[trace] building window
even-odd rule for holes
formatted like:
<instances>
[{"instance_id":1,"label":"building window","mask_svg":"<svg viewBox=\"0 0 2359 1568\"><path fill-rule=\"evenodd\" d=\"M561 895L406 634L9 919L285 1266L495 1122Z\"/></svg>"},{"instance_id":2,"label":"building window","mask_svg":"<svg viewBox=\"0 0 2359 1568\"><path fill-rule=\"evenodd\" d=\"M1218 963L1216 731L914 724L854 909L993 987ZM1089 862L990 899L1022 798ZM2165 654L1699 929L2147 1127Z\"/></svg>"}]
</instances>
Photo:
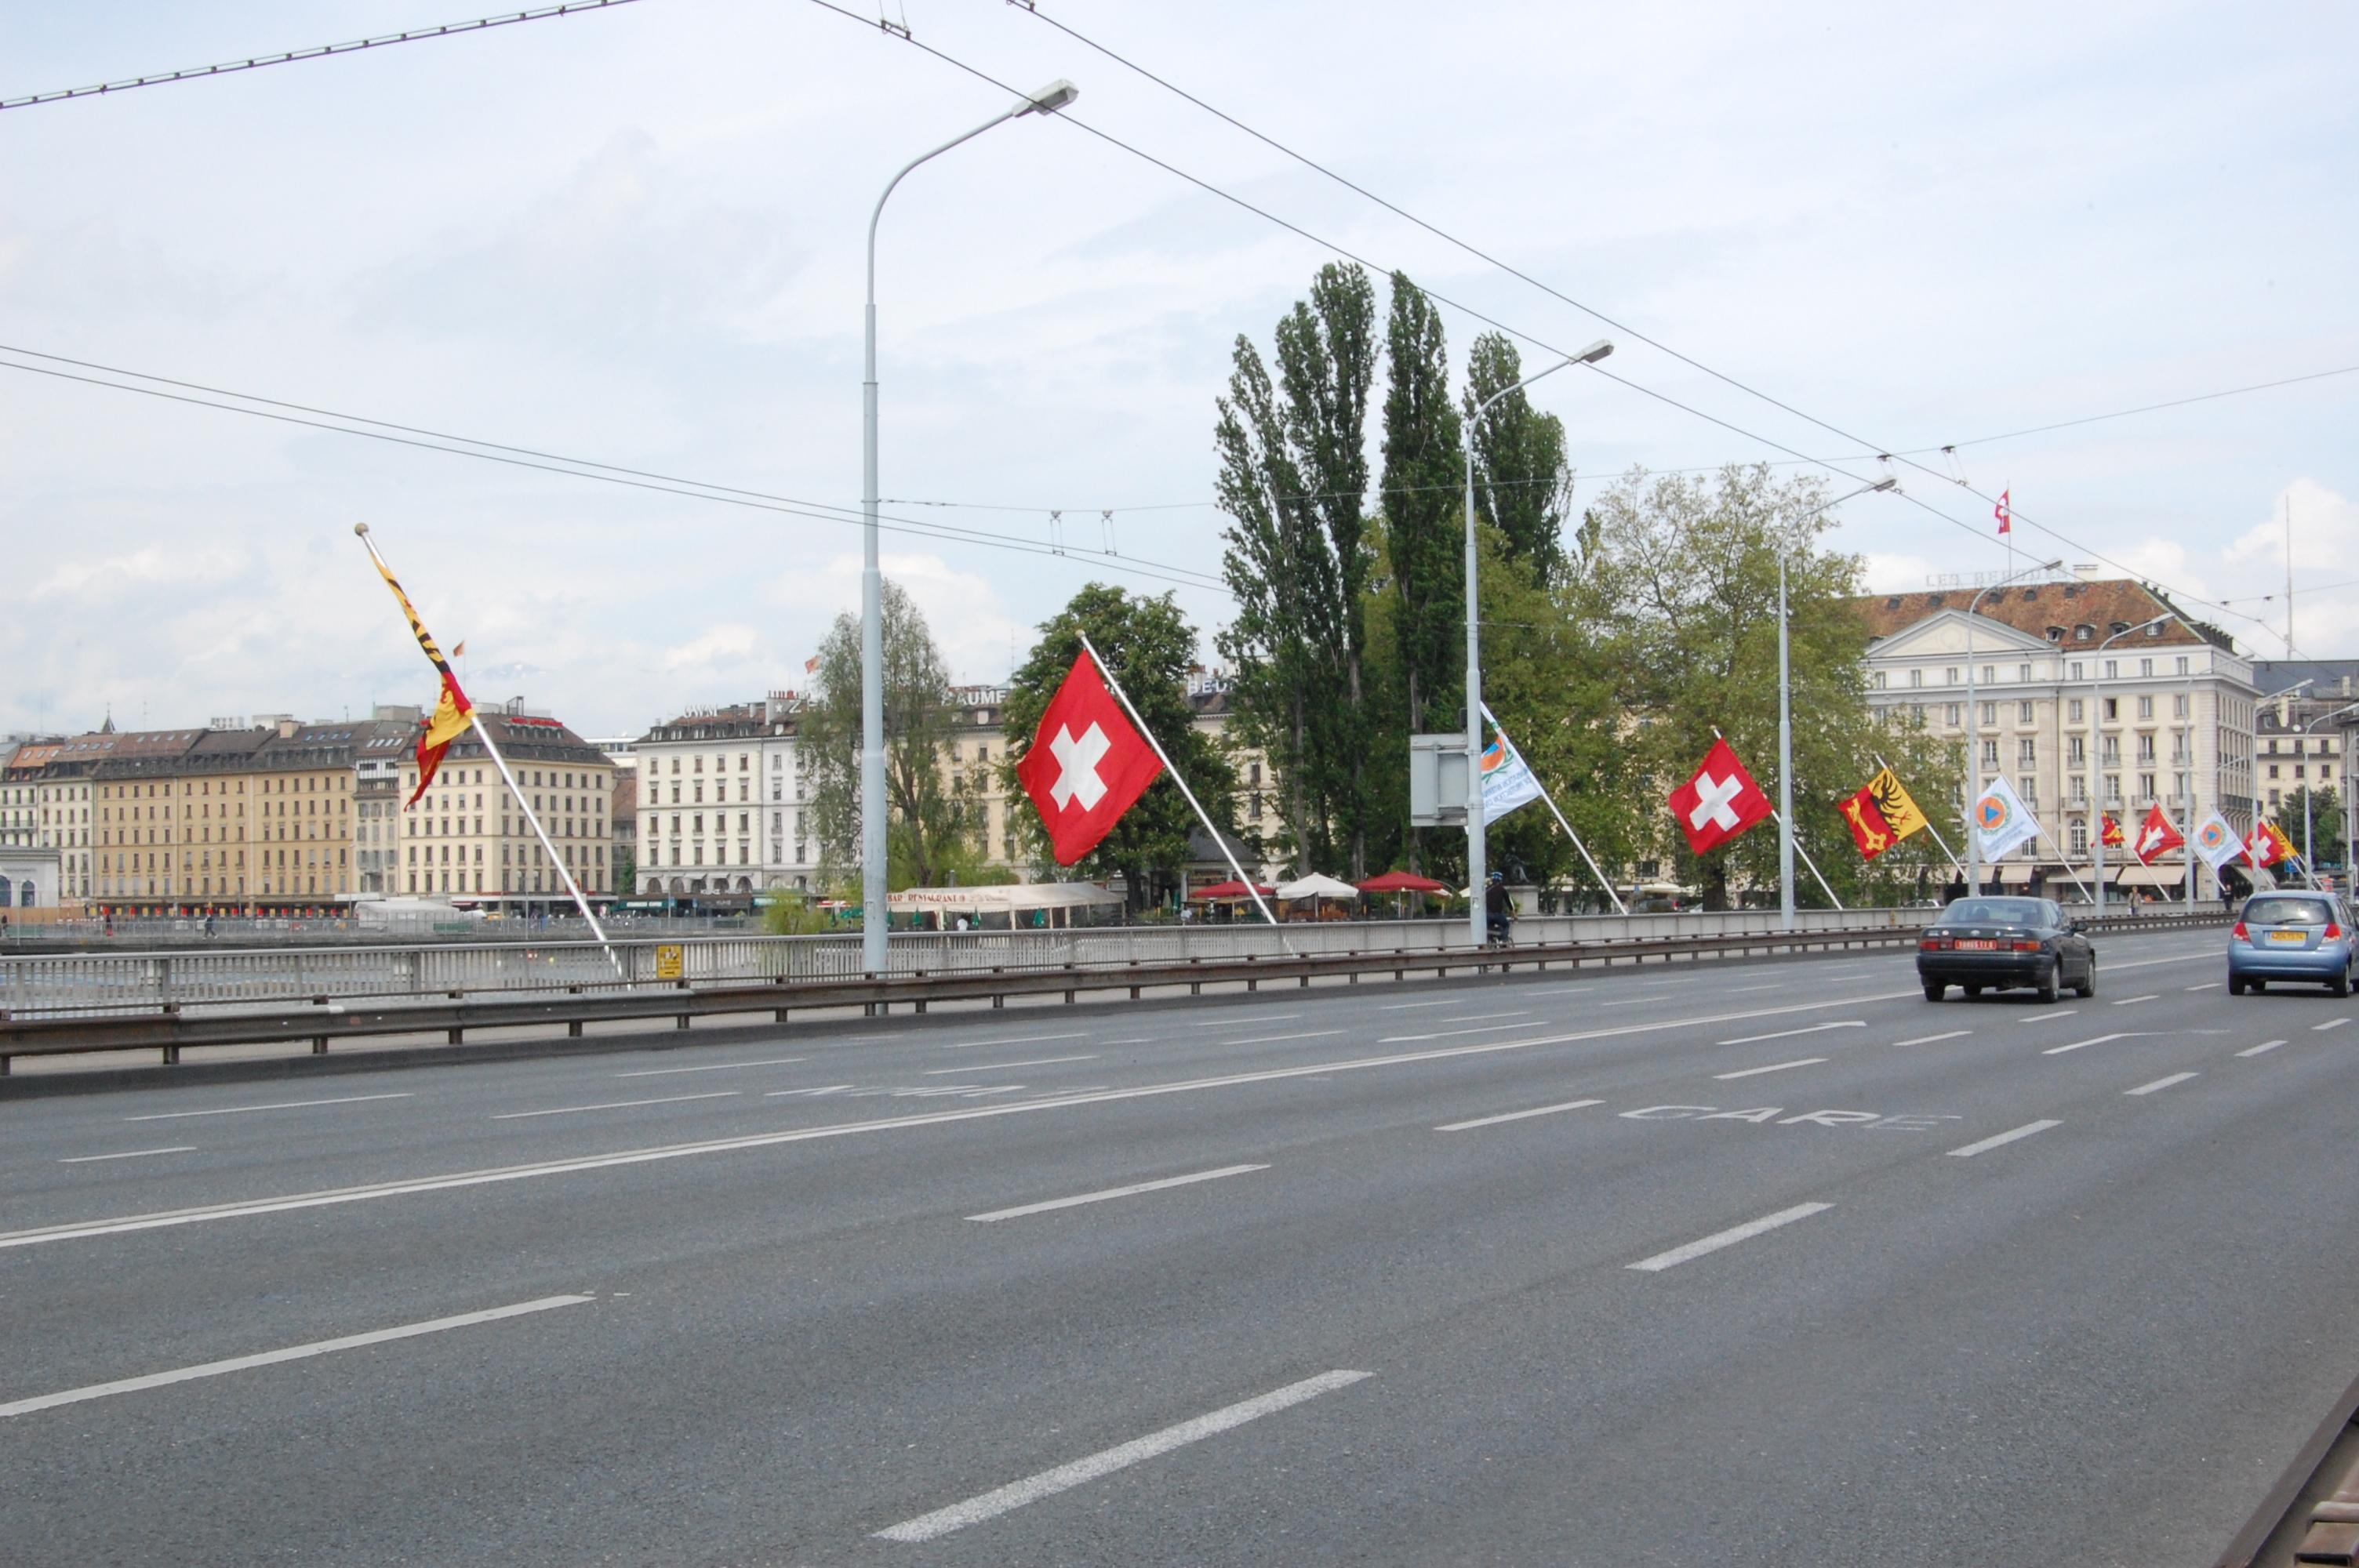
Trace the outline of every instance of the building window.
<instances>
[{"instance_id":1,"label":"building window","mask_svg":"<svg viewBox=\"0 0 2359 1568\"><path fill-rule=\"evenodd\" d=\"M1921 687L1924 683L1923 679L1924 672L1920 669L1912 668L1908 672L1908 685L1912 687Z\"/></svg>"},{"instance_id":2,"label":"building window","mask_svg":"<svg viewBox=\"0 0 2359 1568\"><path fill-rule=\"evenodd\" d=\"M2018 723L2028 724L2035 722L2035 704L2030 701L2023 701L2018 704Z\"/></svg>"},{"instance_id":3,"label":"building window","mask_svg":"<svg viewBox=\"0 0 2359 1568\"><path fill-rule=\"evenodd\" d=\"M2149 657L2142 657L2139 662L2141 677L2151 677L2154 673L2154 661ZM2159 628L2158 624L2149 630L2158 632Z\"/></svg>"},{"instance_id":4,"label":"building window","mask_svg":"<svg viewBox=\"0 0 2359 1568\"><path fill-rule=\"evenodd\" d=\"M2027 736L2019 741L2018 766L2027 768L2037 765L2037 741Z\"/></svg>"},{"instance_id":5,"label":"building window","mask_svg":"<svg viewBox=\"0 0 2359 1568\"><path fill-rule=\"evenodd\" d=\"M1995 725L1997 708L1996 703L1985 702L1981 705L1981 723L1984 725Z\"/></svg>"},{"instance_id":6,"label":"building window","mask_svg":"<svg viewBox=\"0 0 2359 1568\"><path fill-rule=\"evenodd\" d=\"M1957 667L1951 666L1946 669L1946 684L1954 686L1959 683L1959 673Z\"/></svg>"},{"instance_id":7,"label":"building window","mask_svg":"<svg viewBox=\"0 0 2359 1568\"><path fill-rule=\"evenodd\" d=\"M2018 665L2018 681L2027 685L2033 680L2033 667L2030 664L2027 663Z\"/></svg>"},{"instance_id":8,"label":"building window","mask_svg":"<svg viewBox=\"0 0 2359 1568\"><path fill-rule=\"evenodd\" d=\"M2154 716L2153 697L2141 695L2137 699L2137 717L2142 719L2151 719Z\"/></svg>"},{"instance_id":9,"label":"building window","mask_svg":"<svg viewBox=\"0 0 2359 1568\"><path fill-rule=\"evenodd\" d=\"M2076 856L2085 855L2088 851L2089 841L2087 825L2084 819L2076 819L2071 823L2068 835L2071 851Z\"/></svg>"},{"instance_id":10,"label":"building window","mask_svg":"<svg viewBox=\"0 0 2359 1568\"><path fill-rule=\"evenodd\" d=\"M2068 721L2077 724L2085 721L2085 705L2083 699L2075 697L2069 700L2068 707Z\"/></svg>"}]
</instances>

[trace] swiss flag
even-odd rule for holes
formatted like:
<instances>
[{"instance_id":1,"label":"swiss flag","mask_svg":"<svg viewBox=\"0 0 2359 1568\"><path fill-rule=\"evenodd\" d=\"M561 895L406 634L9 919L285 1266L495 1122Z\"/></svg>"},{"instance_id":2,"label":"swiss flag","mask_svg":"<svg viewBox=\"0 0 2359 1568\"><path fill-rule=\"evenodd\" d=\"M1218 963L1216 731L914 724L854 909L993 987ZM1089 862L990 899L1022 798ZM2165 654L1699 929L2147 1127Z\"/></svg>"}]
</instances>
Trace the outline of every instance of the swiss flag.
<instances>
[{"instance_id":1,"label":"swiss flag","mask_svg":"<svg viewBox=\"0 0 2359 1568\"><path fill-rule=\"evenodd\" d=\"M1163 770L1158 753L1127 718L1087 650L1082 651L1046 709L1029 748L1016 771L1040 816L1060 865L1072 865L1094 849Z\"/></svg>"},{"instance_id":2,"label":"swiss flag","mask_svg":"<svg viewBox=\"0 0 2359 1568\"><path fill-rule=\"evenodd\" d=\"M2184 838L2175 828L2158 802L2152 806L2139 831L2133 851L2142 863L2151 865L2158 856L2183 846Z\"/></svg>"},{"instance_id":3,"label":"swiss flag","mask_svg":"<svg viewBox=\"0 0 2359 1568\"><path fill-rule=\"evenodd\" d=\"M1694 776L1669 795L1668 803L1696 855L1706 854L1772 815L1771 803L1723 739L1717 740Z\"/></svg>"},{"instance_id":4,"label":"swiss flag","mask_svg":"<svg viewBox=\"0 0 2359 1568\"><path fill-rule=\"evenodd\" d=\"M2245 850L2256 867L2270 867L2289 857L2292 851L2290 843L2274 825L2266 819L2258 819L2245 841Z\"/></svg>"}]
</instances>

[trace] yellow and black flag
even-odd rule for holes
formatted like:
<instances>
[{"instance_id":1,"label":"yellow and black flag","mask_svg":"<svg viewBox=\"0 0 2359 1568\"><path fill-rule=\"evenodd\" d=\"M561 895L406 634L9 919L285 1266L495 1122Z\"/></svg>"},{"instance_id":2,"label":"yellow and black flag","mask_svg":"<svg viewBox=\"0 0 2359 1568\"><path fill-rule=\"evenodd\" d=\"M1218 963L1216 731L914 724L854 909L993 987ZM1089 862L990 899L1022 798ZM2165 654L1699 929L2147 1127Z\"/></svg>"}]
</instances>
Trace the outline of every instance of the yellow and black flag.
<instances>
[{"instance_id":1,"label":"yellow and black flag","mask_svg":"<svg viewBox=\"0 0 2359 1568\"><path fill-rule=\"evenodd\" d=\"M425 722L417 748L419 774L418 786L405 805L413 806L429 788L450 745L476 721L473 707L447 662L397 580L368 538L365 524L355 525L375 565L400 606L421 649L440 676L440 690L431 715Z\"/></svg>"},{"instance_id":2,"label":"yellow and black flag","mask_svg":"<svg viewBox=\"0 0 2359 1568\"><path fill-rule=\"evenodd\" d=\"M1891 830L1895 841L1904 840L1929 827L1927 818L1890 767L1886 766L1872 778L1863 792L1871 797L1875 809Z\"/></svg>"}]
</instances>

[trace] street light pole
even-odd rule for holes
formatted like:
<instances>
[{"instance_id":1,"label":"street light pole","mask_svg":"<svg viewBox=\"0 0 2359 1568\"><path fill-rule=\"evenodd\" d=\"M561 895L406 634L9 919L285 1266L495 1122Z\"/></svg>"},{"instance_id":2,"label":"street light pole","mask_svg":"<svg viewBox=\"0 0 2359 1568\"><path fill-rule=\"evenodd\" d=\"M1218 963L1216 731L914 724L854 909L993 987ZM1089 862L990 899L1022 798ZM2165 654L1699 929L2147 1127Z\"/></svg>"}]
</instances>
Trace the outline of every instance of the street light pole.
<instances>
[{"instance_id":1,"label":"street light pole","mask_svg":"<svg viewBox=\"0 0 2359 1568\"><path fill-rule=\"evenodd\" d=\"M1787 554L1782 548L1778 555L1778 660L1779 830L1781 929L1788 933L1796 929L1797 920L1794 871L1795 840L1793 825L1792 769ZM1897 490L1897 479L1889 476L1824 503L1818 511L1827 511L1862 494Z\"/></svg>"},{"instance_id":2,"label":"street light pole","mask_svg":"<svg viewBox=\"0 0 2359 1568\"><path fill-rule=\"evenodd\" d=\"M2315 777L2309 773L2314 765L2307 752L2306 741L2318 726L2359 708L2359 702L2332 710L2309 722L2299 732L2301 742L2298 750L2297 760L2304 764L2305 776L2303 784L2304 816L2303 858L2305 877L2310 887L2316 887L2312 845L2312 801L2314 794ZM2346 860L2348 856L2348 844L2346 839Z\"/></svg>"},{"instance_id":3,"label":"street light pole","mask_svg":"<svg viewBox=\"0 0 2359 1568\"><path fill-rule=\"evenodd\" d=\"M1079 89L1061 78L980 124L908 162L888 180L873 211L867 234L863 447L864 563L862 579L862 741L860 764L863 883L863 968L874 975L886 973L889 924L884 719L883 641L879 547L878 411L875 286L876 233L884 205L898 183L917 167L1005 122L1031 114L1054 114L1076 100Z\"/></svg>"},{"instance_id":4,"label":"street light pole","mask_svg":"<svg viewBox=\"0 0 2359 1568\"><path fill-rule=\"evenodd\" d=\"M2103 661L2093 658L2091 683L2091 735L2096 744L2089 764L2099 787L2092 793L2098 819L2093 845L2093 882L2095 917L2102 919L2105 913L2104 773L2102 751L2103 730L2102 698L2099 692ZM2177 617L2168 612L2111 635L2099 643L2094 653L2100 655L2116 641ZM2126 823L2123 824L2126 839Z\"/></svg>"},{"instance_id":5,"label":"street light pole","mask_svg":"<svg viewBox=\"0 0 2359 1568\"><path fill-rule=\"evenodd\" d=\"M2063 560L2060 557L2035 567L2023 568L1985 586L1970 600L1966 614L1967 713L1970 768L1967 803L1968 894L1979 895L1981 891L1980 825L1973 817L1981 795L1979 766L1979 724L1974 663L1973 621L1983 597L2023 577L2060 569Z\"/></svg>"},{"instance_id":6,"label":"street light pole","mask_svg":"<svg viewBox=\"0 0 2359 1568\"><path fill-rule=\"evenodd\" d=\"M1612 341L1603 340L1489 397L1475 407L1464 432L1464 579L1466 635L1465 713L1469 794L1465 809L1469 865L1469 926L1472 944L1480 948L1488 939L1486 914L1486 837L1483 801L1481 716L1483 709L1480 670L1479 565L1473 477L1474 427L1495 404L1537 381L1575 363L1593 363L1614 352Z\"/></svg>"}]
</instances>

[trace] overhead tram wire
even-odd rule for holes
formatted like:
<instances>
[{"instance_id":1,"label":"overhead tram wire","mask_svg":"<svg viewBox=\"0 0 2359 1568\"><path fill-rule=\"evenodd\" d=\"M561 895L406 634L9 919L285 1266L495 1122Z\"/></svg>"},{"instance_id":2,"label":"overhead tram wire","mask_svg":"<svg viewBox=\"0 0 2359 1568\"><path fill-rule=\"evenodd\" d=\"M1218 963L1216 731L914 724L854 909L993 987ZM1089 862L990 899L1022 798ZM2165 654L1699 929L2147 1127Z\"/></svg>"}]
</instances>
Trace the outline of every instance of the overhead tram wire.
<instances>
[{"instance_id":1,"label":"overhead tram wire","mask_svg":"<svg viewBox=\"0 0 2359 1568\"><path fill-rule=\"evenodd\" d=\"M277 65L334 57L409 42L468 35L506 26L614 8L636 0L568 0L562 4L328 45L310 47L224 62L0 100L0 111L124 92L135 89L210 78Z\"/></svg>"},{"instance_id":2,"label":"overhead tram wire","mask_svg":"<svg viewBox=\"0 0 2359 1568\"><path fill-rule=\"evenodd\" d=\"M317 409L322 419L212 401L208 398L0 359L0 368L333 433L623 487L853 526L863 523L858 512L679 477L658 474L429 431L437 440L392 432L416 428ZM986 531L908 519L880 520L880 527L897 534L1042 556L1086 556L1103 569L1227 594L1227 584L1212 576L1178 566L1071 546L1057 549ZM208 387L223 396L244 397L247 395ZM353 427L361 423L381 426L376 429ZM444 445L443 441L470 442L465 446ZM303 407L278 402L277 407Z\"/></svg>"},{"instance_id":3,"label":"overhead tram wire","mask_svg":"<svg viewBox=\"0 0 2359 1568\"><path fill-rule=\"evenodd\" d=\"M1388 200L1335 171L1241 121L1122 55L1038 10L1037 0L1009 0L1010 4L1091 49L1136 73L1277 151L1371 201L1460 250L1579 310L1611 328L1734 388L1829 432L1862 446L1875 446L1878 458L1899 460L1925 474L1964 488L1986 501L1995 499L1950 475L1914 460L1915 454L1876 445L1836 425L1810 414L1673 348L1657 339L1606 314ZM1212 190L1273 222L1365 265L1373 265L1341 247L1310 235L1298 226L1274 216L1200 180L1069 115L1067 121L1156 164L1208 190ZM1824 460L1808 459L1806 455L1706 414L1593 364L1586 368L1687 412L1697 415L1731 430L1818 464L1831 471L1862 483L1866 481ZM2092 556L2132 576L2140 576L2124 564L2017 512L2013 514L2017 522L2028 524L2084 556ZM1549 346L1426 289L1426 296L1543 348ZM1902 497L1928 512L1983 538L1981 530L1949 516L1911 493L1903 491ZM982 71L902 34L904 40L984 80L992 80ZM2190 602L2222 609L2190 594L2175 594ZM828 0L812 0L829 9L842 11ZM2347 373L2342 370L2319 373L2325 375ZM2007 438L1995 437L1980 438L1988 441ZM1951 443L1951 447L1969 443Z\"/></svg>"}]
</instances>

